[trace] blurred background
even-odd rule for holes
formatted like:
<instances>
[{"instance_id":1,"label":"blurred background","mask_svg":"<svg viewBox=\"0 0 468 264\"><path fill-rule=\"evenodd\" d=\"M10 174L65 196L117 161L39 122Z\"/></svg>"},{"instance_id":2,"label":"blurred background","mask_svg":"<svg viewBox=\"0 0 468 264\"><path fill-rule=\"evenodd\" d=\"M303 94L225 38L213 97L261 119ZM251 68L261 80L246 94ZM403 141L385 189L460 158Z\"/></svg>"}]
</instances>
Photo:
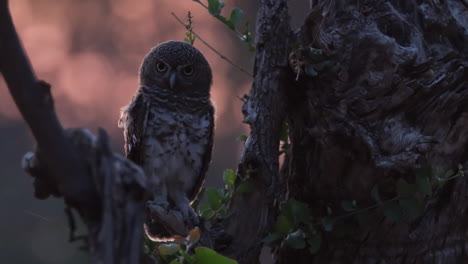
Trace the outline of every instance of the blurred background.
<instances>
[{"instance_id":1,"label":"blurred background","mask_svg":"<svg viewBox=\"0 0 468 264\"><path fill-rule=\"evenodd\" d=\"M12 16L23 44L39 79L45 80L51 84L57 113L64 127L85 127L94 132L100 126L110 134L114 150L123 154L123 132L116 126L120 108L128 103L137 88L137 73L143 56L158 43L170 40L183 40L186 29L174 19L171 11L184 21L189 10L194 18L194 31L235 63L252 72L253 54L228 28L208 14L207 10L191 0L92 0L73 1L69 0L9 0ZM19 168L22 155L34 148L34 141L11 98L4 82L0 76L0 176L2 180L0 187L0 259L13 263L86 263L87 255L79 249L80 243L68 244L68 227L62 200L50 198L46 201L35 200L30 178ZM238 140L239 135L248 134L248 127L242 124L241 101L237 98L248 92L252 82L252 78L233 67L196 39L195 44L205 55L213 68L214 76L212 96L216 109L216 128L213 158L206 186L222 186L222 171L228 168L235 169L243 142ZM248 20L253 34L258 1L244 0L225 0L226 6L222 13L228 15L234 6L245 10L242 25ZM299 26L309 8L309 0L290 0L293 27Z\"/></svg>"}]
</instances>

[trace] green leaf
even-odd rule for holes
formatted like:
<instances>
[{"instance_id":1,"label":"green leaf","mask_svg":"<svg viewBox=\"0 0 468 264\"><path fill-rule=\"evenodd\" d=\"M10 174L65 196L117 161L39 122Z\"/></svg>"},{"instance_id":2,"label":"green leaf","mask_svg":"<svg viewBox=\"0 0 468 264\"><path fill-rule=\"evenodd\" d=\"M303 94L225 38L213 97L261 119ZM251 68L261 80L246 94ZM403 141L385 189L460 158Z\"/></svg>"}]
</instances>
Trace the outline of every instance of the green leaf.
<instances>
[{"instance_id":1,"label":"green leaf","mask_svg":"<svg viewBox=\"0 0 468 264\"><path fill-rule=\"evenodd\" d=\"M416 179L416 185L417 191L418 191L427 195L432 195L432 187L428 177L418 175Z\"/></svg>"},{"instance_id":2,"label":"green leaf","mask_svg":"<svg viewBox=\"0 0 468 264\"><path fill-rule=\"evenodd\" d=\"M284 236L278 233L270 233L262 240L266 245L271 246L275 245L276 243L282 240L283 237Z\"/></svg>"},{"instance_id":3,"label":"green leaf","mask_svg":"<svg viewBox=\"0 0 468 264\"><path fill-rule=\"evenodd\" d=\"M308 205L306 203L300 202L294 199L289 199L289 200L281 205L281 210L285 216L289 219L293 221L293 222L296 226L302 223L308 223L311 219L312 214L310 209Z\"/></svg>"},{"instance_id":4,"label":"green leaf","mask_svg":"<svg viewBox=\"0 0 468 264\"><path fill-rule=\"evenodd\" d=\"M168 264L181 264L181 262L177 259L175 259L173 260Z\"/></svg>"},{"instance_id":5,"label":"green leaf","mask_svg":"<svg viewBox=\"0 0 468 264\"><path fill-rule=\"evenodd\" d=\"M301 249L305 248L306 244L305 240L305 236L303 232L300 230L298 230L294 232L287 235L286 239L285 237L286 244L290 247L294 249Z\"/></svg>"},{"instance_id":6,"label":"green leaf","mask_svg":"<svg viewBox=\"0 0 468 264\"><path fill-rule=\"evenodd\" d=\"M224 171L223 176L224 183L230 187L233 187L235 182L236 177L236 173L231 169L229 169Z\"/></svg>"},{"instance_id":7,"label":"green leaf","mask_svg":"<svg viewBox=\"0 0 468 264\"><path fill-rule=\"evenodd\" d=\"M382 200L381 200L378 188L378 185L376 185L372 188L371 193L371 195L372 199L378 203L379 204L383 203L382 202Z\"/></svg>"},{"instance_id":8,"label":"green leaf","mask_svg":"<svg viewBox=\"0 0 468 264\"><path fill-rule=\"evenodd\" d=\"M319 250L321 246L322 240L322 236L320 232L313 234L307 241L309 245L309 252L312 254L316 254Z\"/></svg>"},{"instance_id":9,"label":"green leaf","mask_svg":"<svg viewBox=\"0 0 468 264\"><path fill-rule=\"evenodd\" d=\"M275 224L274 229L276 232L283 235L287 235L293 228L293 226L291 222L289 221L287 217L283 215L279 215Z\"/></svg>"},{"instance_id":10,"label":"green leaf","mask_svg":"<svg viewBox=\"0 0 468 264\"><path fill-rule=\"evenodd\" d=\"M194 255L197 262L197 263L204 264L237 264L237 262L236 261L226 257L209 248L203 247L198 247L196 248L195 249L195 255Z\"/></svg>"},{"instance_id":11,"label":"green leaf","mask_svg":"<svg viewBox=\"0 0 468 264\"><path fill-rule=\"evenodd\" d=\"M391 221L392 221L396 222L400 220L403 214L403 210L402 209L397 201L391 201L386 203L382 206L383 214Z\"/></svg>"},{"instance_id":12,"label":"green leaf","mask_svg":"<svg viewBox=\"0 0 468 264\"><path fill-rule=\"evenodd\" d=\"M233 27L234 30L235 28L235 26L239 23L243 16L243 12L242 10L238 8L234 8L231 12L229 20L231 23Z\"/></svg>"},{"instance_id":13,"label":"green leaf","mask_svg":"<svg viewBox=\"0 0 468 264\"><path fill-rule=\"evenodd\" d=\"M180 254L183 258L183 263L186 264L194 264L196 263L196 259L194 255L190 255L186 252L184 250L180 250L179 252Z\"/></svg>"},{"instance_id":14,"label":"green leaf","mask_svg":"<svg viewBox=\"0 0 468 264\"><path fill-rule=\"evenodd\" d=\"M324 60L324 61L314 64L313 63L313 68L317 71L322 71L327 69L329 68L334 64L329 60Z\"/></svg>"},{"instance_id":15,"label":"green leaf","mask_svg":"<svg viewBox=\"0 0 468 264\"><path fill-rule=\"evenodd\" d=\"M455 175L455 172L452 170L448 170L445 174L444 178L445 177L446 178L451 177Z\"/></svg>"},{"instance_id":16,"label":"green leaf","mask_svg":"<svg viewBox=\"0 0 468 264\"><path fill-rule=\"evenodd\" d=\"M191 44L191 42L188 38L184 38L184 40L183 41L187 43Z\"/></svg>"},{"instance_id":17,"label":"green leaf","mask_svg":"<svg viewBox=\"0 0 468 264\"><path fill-rule=\"evenodd\" d=\"M330 217L325 217L321 219L321 222L323 226L325 231L330 232L333 230L333 227L335 223L335 219L334 219Z\"/></svg>"},{"instance_id":18,"label":"green leaf","mask_svg":"<svg viewBox=\"0 0 468 264\"><path fill-rule=\"evenodd\" d=\"M223 7L224 7L224 2L223 2L220 0L208 0L208 7L209 13L213 15L214 16L219 16Z\"/></svg>"},{"instance_id":19,"label":"green leaf","mask_svg":"<svg viewBox=\"0 0 468 264\"><path fill-rule=\"evenodd\" d=\"M399 196L405 198L410 197L414 195L414 189L413 185L410 184L405 181L404 179L400 178L399 178L396 184L396 189Z\"/></svg>"},{"instance_id":20,"label":"green leaf","mask_svg":"<svg viewBox=\"0 0 468 264\"><path fill-rule=\"evenodd\" d=\"M223 198L223 195L217 189L213 188L206 188L206 192L208 203L210 207L212 210L216 210L219 209L220 206Z\"/></svg>"},{"instance_id":21,"label":"green leaf","mask_svg":"<svg viewBox=\"0 0 468 264\"><path fill-rule=\"evenodd\" d=\"M215 211L213 210L209 207L205 205L200 205L199 210L199 214L202 218L206 219L210 219L215 215Z\"/></svg>"},{"instance_id":22,"label":"green leaf","mask_svg":"<svg viewBox=\"0 0 468 264\"><path fill-rule=\"evenodd\" d=\"M248 180L244 182L240 183L237 189L237 192L242 193L249 193L253 191L254 189L254 183L250 180Z\"/></svg>"},{"instance_id":23,"label":"green leaf","mask_svg":"<svg viewBox=\"0 0 468 264\"><path fill-rule=\"evenodd\" d=\"M247 135L242 135L240 136L239 136L238 140L242 141L246 141L248 137Z\"/></svg>"},{"instance_id":24,"label":"green leaf","mask_svg":"<svg viewBox=\"0 0 468 264\"><path fill-rule=\"evenodd\" d=\"M419 216L423 212L425 207L424 203L416 198L412 197L410 198L400 199L399 202L400 206L404 209L408 211L411 215L415 216Z\"/></svg>"},{"instance_id":25,"label":"green leaf","mask_svg":"<svg viewBox=\"0 0 468 264\"><path fill-rule=\"evenodd\" d=\"M320 62L324 60L324 58L323 51L320 49L316 49L311 47L310 46L308 55L311 60L315 62Z\"/></svg>"},{"instance_id":26,"label":"green leaf","mask_svg":"<svg viewBox=\"0 0 468 264\"><path fill-rule=\"evenodd\" d=\"M307 65L305 68L305 72L308 76L313 77L319 76L318 75L317 70L316 72L313 66L314 65Z\"/></svg>"},{"instance_id":27,"label":"green leaf","mask_svg":"<svg viewBox=\"0 0 468 264\"><path fill-rule=\"evenodd\" d=\"M168 243L166 244L162 244L157 247L159 254L164 256L171 255L179 251L180 249L180 245L176 243Z\"/></svg>"},{"instance_id":28,"label":"green leaf","mask_svg":"<svg viewBox=\"0 0 468 264\"><path fill-rule=\"evenodd\" d=\"M355 217L359 225L363 227L370 227L375 225L376 224L376 220L373 214L369 212L362 212L357 214L356 213Z\"/></svg>"},{"instance_id":29,"label":"green leaf","mask_svg":"<svg viewBox=\"0 0 468 264\"><path fill-rule=\"evenodd\" d=\"M341 201L341 206L345 212L352 212L356 210L357 209L356 206L356 201L352 201L345 200Z\"/></svg>"}]
</instances>

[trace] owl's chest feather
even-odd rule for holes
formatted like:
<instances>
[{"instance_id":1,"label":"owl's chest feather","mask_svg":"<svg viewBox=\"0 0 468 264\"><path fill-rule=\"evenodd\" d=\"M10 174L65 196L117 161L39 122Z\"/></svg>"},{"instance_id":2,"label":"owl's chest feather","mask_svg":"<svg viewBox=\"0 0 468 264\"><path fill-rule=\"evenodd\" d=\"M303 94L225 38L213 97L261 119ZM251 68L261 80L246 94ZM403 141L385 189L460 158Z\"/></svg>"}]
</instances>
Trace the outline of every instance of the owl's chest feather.
<instances>
[{"instance_id":1,"label":"owl's chest feather","mask_svg":"<svg viewBox=\"0 0 468 264\"><path fill-rule=\"evenodd\" d=\"M182 185L191 188L199 175L202 165L204 153L207 149L210 130L210 118L208 114L173 111L171 109L160 107L151 107L149 113L144 142L145 148L146 171L155 175L162 183Z\"/></svg>"}]
</instances>

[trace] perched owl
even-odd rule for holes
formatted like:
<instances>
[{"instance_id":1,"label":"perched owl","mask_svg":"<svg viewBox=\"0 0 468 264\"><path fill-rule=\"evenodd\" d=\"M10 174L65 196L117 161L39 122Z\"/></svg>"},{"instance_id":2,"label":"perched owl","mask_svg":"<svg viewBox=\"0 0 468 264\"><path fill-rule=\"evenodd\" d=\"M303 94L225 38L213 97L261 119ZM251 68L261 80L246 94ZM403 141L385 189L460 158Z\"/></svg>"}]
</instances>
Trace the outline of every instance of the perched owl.
<instances>
[{"instance_id":1,"label":"perched owl","mask_svg":"<svg viewBox=\"0 0 468 264\"><path fill-rule=\"evenodd\" d=\"M214 109L210 100L210 88L212 81L212 71L207 61L200 51L190 44L177 41L169 41L156 46L145 56L139 72L140 86L129 105L122 108L118 127L124 128L125 144L125 151L128 158L143 168L154 193L153 201L168 210L174 208L180 212L184 218L193 218L195 213L189 204L196 198L205 179L207 170L210 162L213 140L214 118ZM155 238L172 235L167 233L152 220L147 218L145 225L145 229L149 237Z\"/></svg>"}]
</instances>

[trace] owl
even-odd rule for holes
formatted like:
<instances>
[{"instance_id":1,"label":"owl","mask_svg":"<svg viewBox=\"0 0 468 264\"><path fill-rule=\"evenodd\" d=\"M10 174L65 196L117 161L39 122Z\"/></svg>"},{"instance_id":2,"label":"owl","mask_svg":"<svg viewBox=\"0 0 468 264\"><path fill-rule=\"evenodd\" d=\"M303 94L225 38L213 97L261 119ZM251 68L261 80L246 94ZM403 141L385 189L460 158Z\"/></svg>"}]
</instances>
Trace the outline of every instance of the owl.
<instances>
[{"instance_id":1,"label":"owl","mask_svg":"<svg viewBox=\"0 0 468 264\"><path fill-rule=\"evenodd\" d=\"M122 108L118 126L124 129L126 157L142 167L147 177L153 193L152 201L168 210L173 208L181 213L183 217L192 219L197 218L190 204L197 196L204 182L210 161L213 142L214 122L214 110L210 98L210 87L212 83L212 71L207 61L201 52L190 44L177 41L170 41L157 45L144 57L139 73L139 88L128 106ZM163 230L153 219L147 217L145 224L145 229L148 236L153 239L171 235Z\"/></svg>"}]
</instances>

